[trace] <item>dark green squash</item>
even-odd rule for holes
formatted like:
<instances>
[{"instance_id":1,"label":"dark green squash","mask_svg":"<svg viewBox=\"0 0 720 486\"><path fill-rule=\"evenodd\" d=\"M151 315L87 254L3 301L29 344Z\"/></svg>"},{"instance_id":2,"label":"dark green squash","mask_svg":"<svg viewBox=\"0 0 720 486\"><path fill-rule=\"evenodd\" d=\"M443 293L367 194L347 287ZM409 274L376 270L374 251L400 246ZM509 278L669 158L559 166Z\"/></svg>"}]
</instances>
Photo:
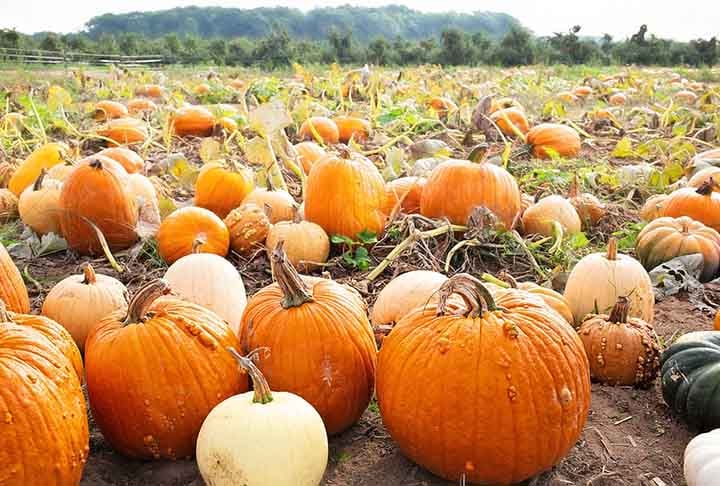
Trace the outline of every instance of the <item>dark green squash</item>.
<instances>
[{"instance_id":1,"label":"dark green squash","mask_svg":"<svg viewBox=\"0 0 720 486\"><path fill-rule=\"evenodd\" d=\"M662 391L664 400L675 412L686 420L691 426L700 430L708 430L720 427L720 331L700 331L686 334L665 350L661 358Z\"/></svg>"}]
</instances>

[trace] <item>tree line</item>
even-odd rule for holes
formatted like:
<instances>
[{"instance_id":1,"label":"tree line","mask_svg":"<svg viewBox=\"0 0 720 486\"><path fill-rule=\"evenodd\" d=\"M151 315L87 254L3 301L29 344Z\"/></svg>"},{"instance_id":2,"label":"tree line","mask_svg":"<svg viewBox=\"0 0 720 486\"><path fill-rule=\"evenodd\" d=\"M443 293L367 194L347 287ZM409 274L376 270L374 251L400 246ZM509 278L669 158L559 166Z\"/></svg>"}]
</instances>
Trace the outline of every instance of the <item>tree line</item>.
<instances>
[{"instance_id":1,"label":"tree line","mask_svg":"<svg viewBox=\"0 0 720 486\"><path fill-rule=\"evenodd\" d=\"M62 35L50 33L32 36L21 34L13 30L0 30L0 47L109 54L163 56L167 63L266 67L281 68L296 62L303 64L329 63L391 65L405 66L431 63L445 65L488 65L511 66L540 63L551 64L616 64L713 66L718 63L720 52L717 39L698 39L686 42L663 39L649 33L645 24L631 38L616 40L607 34L600 39L581 38L579 25L552 36L537 37L519 25L514 25L502 37L495 39L483 31L469 32L454 28L444 30L438 35L415 40L398 37L393 38L377 37L367 42L361 42L352 31L331 28L323 39L316 40L297 38L284 29L274 29L261 38L235 37L203 38L193 34L181 35L174 33L155 38L136 33L111 34L105 33L94 38L85 33Z\"/></svg>"}]
</instances>

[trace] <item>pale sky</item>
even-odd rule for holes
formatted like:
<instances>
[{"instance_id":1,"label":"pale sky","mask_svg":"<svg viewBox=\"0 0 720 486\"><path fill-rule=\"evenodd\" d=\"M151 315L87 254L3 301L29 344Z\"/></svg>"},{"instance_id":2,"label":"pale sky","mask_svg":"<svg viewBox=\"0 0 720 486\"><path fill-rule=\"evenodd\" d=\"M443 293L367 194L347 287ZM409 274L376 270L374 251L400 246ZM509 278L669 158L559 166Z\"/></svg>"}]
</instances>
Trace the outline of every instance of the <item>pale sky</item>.
<instances>
[{"instance_id":1,"label":"pale sky","mask_svg":"<svg viewBox=\"0 0 720 486\"><path fill-rule=\"evenodd\" d=\"M118 0L26 0L22 1L0 0L0 28L13 28L26 33L42 31L70 32L80 30L86 21L98 14L163 9L191 5L247 8L282 5L308 10L317 6L361 5L369 7L380 6L390 3L401 4L423 11L445 11L449 10L469 12L477 10L510 13L539 35L549 35L556 31L565 31L576 23L583 27L581 35L599 36L607 32L617 38L625 38L636 32L641 24L647 24L650 32L662 37L684 40L700 37L720 36L720 0L704 0L683 3L676 0L492 0L361 0L322 1L318 0Z\"/></svg>"}]
</instances>

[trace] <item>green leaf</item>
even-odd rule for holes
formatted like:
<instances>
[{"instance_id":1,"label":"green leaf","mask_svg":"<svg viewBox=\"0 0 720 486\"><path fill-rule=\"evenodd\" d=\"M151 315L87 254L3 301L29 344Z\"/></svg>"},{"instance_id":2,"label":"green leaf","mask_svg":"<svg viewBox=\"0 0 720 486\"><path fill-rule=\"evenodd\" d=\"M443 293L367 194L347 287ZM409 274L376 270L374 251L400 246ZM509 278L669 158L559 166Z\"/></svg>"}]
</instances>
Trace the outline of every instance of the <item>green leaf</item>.
<instances>
[{"instance_id":1,"label":"green leaf","mask_svg":"<svg viewBox=\"0 0 720 486\"><path fill-rule=\"evenodd\" d=\"M632 157L634 154L632 142L628 137L623 137L617 144L611 155L617 158L625 158Z\"/></svg>"},{"instance_id":2,"label":"green leaf","mask_svg":"<svg viewBox=\"0 0 720 486\"><path fill-rule=\"evenodd\" d=\"M377 234L366 229L364 230L357 234L359 241L364 244L372 244L377 243Z\"/></svg>"},{"instance_id":3,"label":"green leaf","mask_svg":"<svg viewBox=\"0 0 720 486\"><path fill-rule=\"evenodd\" d=\"M588 246L589 242L588 238L586 236L584 232L578 232L580 233L573 234L568 240L570 247L575 250L584 248Z\"/></svg>"},{"instance_id":4,"label":"green leaf","mask_svg":"<svg viewBox=\"0 0 720 486\"><path fill-rule=\"evenodd\" d=\"M351 246L354 242L349 238L345 236L334 234L336 235L332 235L330 239L333 244L343 244Z\"/></svg>"}]
</instances>

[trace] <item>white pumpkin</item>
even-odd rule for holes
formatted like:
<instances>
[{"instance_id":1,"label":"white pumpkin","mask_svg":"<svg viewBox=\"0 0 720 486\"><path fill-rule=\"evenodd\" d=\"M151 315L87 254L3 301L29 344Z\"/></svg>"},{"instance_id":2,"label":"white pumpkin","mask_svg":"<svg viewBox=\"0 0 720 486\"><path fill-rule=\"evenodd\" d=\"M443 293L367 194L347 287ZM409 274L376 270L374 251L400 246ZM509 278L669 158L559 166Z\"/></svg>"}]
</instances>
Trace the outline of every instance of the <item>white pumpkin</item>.
<instances>
[{"instance_id":1,"label":"white pumpkin","mask_svg":"<svg viewBox=\"0 0 720 486\"><path fill-rule=\"evenodd\" d=\"M715 430L699 435L692 439L685 449L684 460L684 475L688 486L716 486L720 480L720 428Z\"/></svg>"},{"instance_id":2,"label":"white pumpkin","mask_svg":"<svg viewBox=\"0 0 720 486\"><path fill-rule=\"evenodd\" d=\"M608 245L607 253L593 253L582 258L572 270L568 278L564 294L573 314L576 326L581 324L585 316L591 313L608 314L619 297L627 297L630 301L629 316L640 318L651 324L654 314L654 295L652 283L647 272L639 262L630 256L617 253L617 241L612 237Z\"/></svg>"},{"instance_id":3,"label":"white pumpkin","mask_svg":"<svg viewBox=\"0 0 720 486\"><path fill-rule=\"evenodd\" d=\"M168 282L172 290L182 298L212 310L228 323L234 332L238 333L242 315L246 306L246 292L241 276L232 264L224 258L214 254L202 253L183 256L169 267L164 277Z\"/></svg>"},{"instance_id":4,"label":"white pumpkin","mask_svg":"<svg viewBox=\"0 0 720 486\"><path fill-rule=\"evenodd\" d=\"M434 271L416 270L399 275L387 284L378 295L372 310L371 321L373 325L394 324L414 309L431 303L439 288L448 280L446 276Z\"/></svg>"},{"instance_id":5,"label":"white pumpkin","mask_svg":"<svg viewBox=\"0 0 720 486\"><path fill-rule=\"evenodd\" d=\"M113 312L127 309L127 291L124 285L116 279L106 275L96 274L92 266L88 263L83 270L83 274L70 276L59 282L51 289L43 303L42 310L43 315L59 323L70 332L78 347L82 352L89 331L103 318Z\"/></svg>"},{"instance_id":6,"label":"white pumpkin","mask_svg":"<svg viewBox=\"0 0 720 486\"><path fill-rule=\"evenodd\" d=\"M205 419L198 436L196 450L196 457L200 472L206 483L213 486L316 486L320 484L327 466L328 445L325 427L319 414L309 403L295 394L284 392L271 392L265 378L249 358L232 353L249 373L253 382L254 391L234 396L218 404Z\"/></svg>"}]
</instances>

